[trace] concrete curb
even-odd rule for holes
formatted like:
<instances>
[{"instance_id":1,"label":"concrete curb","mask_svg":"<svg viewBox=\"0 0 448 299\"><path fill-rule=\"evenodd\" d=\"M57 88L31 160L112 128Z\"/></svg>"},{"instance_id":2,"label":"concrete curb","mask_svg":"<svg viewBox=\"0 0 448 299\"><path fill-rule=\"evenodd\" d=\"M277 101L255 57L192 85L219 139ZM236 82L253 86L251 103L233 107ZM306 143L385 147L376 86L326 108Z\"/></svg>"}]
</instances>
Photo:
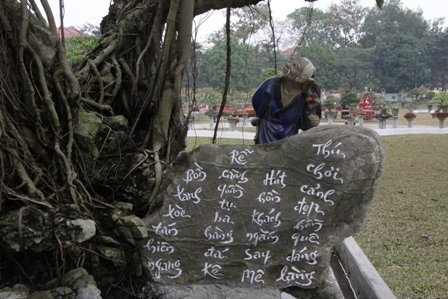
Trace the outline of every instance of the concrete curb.
<instances>
[{"instance_id":1,"label":"concrete curb","mask_svg":"<svg viewBox=\"0 0 448 299\"><path fill-rule=\"evenodd\" d=\"M370 125L371 126L364 126L364 127L372 129L377 132L381 136L405 135L420 134L448 134L448 127L444 128L433 127L427 126L415 126L411 128L405 127L390 128L382 129L376 128ZM217 138L230 138L246 140L252 142L255 134L254 132L244 131L245 126L240 130L230 131L227 126L221 126L217 132ZM203 125L195 125L194 127L188 130L188 137L208 137L212 138L214 134L214 129L207 128ZM325 126L327 124L320 124ZM331 126L337 126L336 124Z\"/></svg>"},{"instance_id":2,"label":"concrete curb","mask_svg":"<svg viewBox=\"0 0 448 299\"><path fill-rule=\"evenodd\" d=\"M345 270L349 280L357 298L370 299L396 299L396 297L377 271L363 251L359 246L353 237L349 237L335 247Z\"/></svg>"}]
</instances>

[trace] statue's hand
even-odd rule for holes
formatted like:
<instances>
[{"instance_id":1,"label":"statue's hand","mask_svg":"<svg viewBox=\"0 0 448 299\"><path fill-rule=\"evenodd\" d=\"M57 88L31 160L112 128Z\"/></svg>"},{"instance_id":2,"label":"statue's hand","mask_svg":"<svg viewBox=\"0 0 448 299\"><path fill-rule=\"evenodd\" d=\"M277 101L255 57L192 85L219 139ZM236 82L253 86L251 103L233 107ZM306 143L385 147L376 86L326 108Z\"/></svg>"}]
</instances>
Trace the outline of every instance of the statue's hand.
<instances>
[{"instance_id":1,"label":"statue's hand","mask_svg":"<svg viewBox=\"0 0 448 299\"><path fill-rule=\"evenodd\" d=\"M311 114L310 116L309 114L310 126L310 127L314 127L319 125L320 121L319 115L318 117L316 114Z\"/></svg>"},{"instance_id":2,"label":"statue's hand","mask_svg":"<svg viewBox=\"0 0 448 299\"><path fill-rule=\"evenodd\" d=\"M251 120L251 125L254 126L258 126L260 122L260 119L257 117L253 117Z\"/></svg>"}]
</instances>

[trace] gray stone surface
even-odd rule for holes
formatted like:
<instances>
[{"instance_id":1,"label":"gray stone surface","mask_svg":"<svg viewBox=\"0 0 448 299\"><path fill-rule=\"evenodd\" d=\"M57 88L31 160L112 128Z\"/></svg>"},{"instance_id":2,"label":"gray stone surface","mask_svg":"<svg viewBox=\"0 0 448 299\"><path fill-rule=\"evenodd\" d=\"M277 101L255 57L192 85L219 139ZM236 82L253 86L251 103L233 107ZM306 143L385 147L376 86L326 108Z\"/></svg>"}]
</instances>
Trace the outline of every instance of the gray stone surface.
<instances>
[{"instance_id":1,"label":"gray stone surface","mask_svg":"<svg viewBox=\"0 0 448 299\"><path fill-rule=\"evenodd\" d=\"M191 299L267 299L281 299L281 291L276 289L252 289L237 287L231 287L223 285L185 285L176 287L168 286L161 287L160 291L163 293L160 299L172 299L176 298Z\"/></svg>"},{"instance_id":2,"label":"gray stone surface","mask_svg":"<svg viewBox=\"0 0 448 299\"><path fill-rule=\"evenodd\" d=\"M182 285L195 284L225 284L232 287L267 288L279 289L291 286L307 289L312 289L323 285L327 280L331 251L335 244L358 230L366 214L383 167L384 153L376 133L370 129L342 126L338 127L322 126L282 141L266 145L206 145L180 157L168 171L160 199L161 209L144 219L148 230L148 236L142 244L144 248L144 265L157 283Z\"/></svg>"},{"instance_id":3,"label":"gray stone surface","mask_svg":"<svg viewBox=\"0 0 448 299\"><path fill-rule=\"evenodd\" d=\"M83 268L76 268L64 274L60 282L60 286L56 286L50 290L42 291L31 291L28 286L20 284L15 285L12 287L6 287L0 290L0 299L17 299L21 298L36 299L57 299L61 298L76 299L101 299L101 293L96 284L92 276Z\"/></svg>"},{"instance_id":4,"label":"gray stone surface","mask_svg":"<svg viewBox=\"0 0 448 299\"><path fill-rule=\"evenodd\" d=\"M217 284L198 285L200 284L190 285L170 285L158 286L152 285L150 288L152 292L151 294L146 293L145 295L152 295L151 298L157 297L163 299L175 299L179 298L204 299L214 298L218 299L233 299L237 298L252 299L292 299L296 298L305 299L342 299L346 298L340 289L335 277L331 268L329 268L328 280L323 285L318 288L312 289L304 289L293 287L281 290L270 288L262 288L256 289L252 288L234 287Z\"/></svg>"}]
</instances>

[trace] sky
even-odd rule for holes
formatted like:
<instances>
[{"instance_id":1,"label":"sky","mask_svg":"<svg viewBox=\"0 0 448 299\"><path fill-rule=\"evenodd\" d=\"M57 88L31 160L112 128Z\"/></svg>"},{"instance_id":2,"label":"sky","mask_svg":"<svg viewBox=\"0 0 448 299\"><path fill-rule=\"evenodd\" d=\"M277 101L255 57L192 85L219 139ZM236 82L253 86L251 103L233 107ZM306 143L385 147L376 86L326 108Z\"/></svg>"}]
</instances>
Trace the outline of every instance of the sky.
<instances>
[{"instance_id":1,"label":"sky","mask_svg":"<svg viewBox=\"0 0 448 299\"><path fill-rule=\"evenodd\" d=\"M112 0L64 0L65 11L64 20L64 26L67 27L71 26L80 27L86 23L99 24L108 11L108 8ZM401 0L403 6L412 10L422 9L425 20L429 20L442 17L446 17L446 25L448 21L448 0ZM309 4L303 0L271 0L271 7L274 20L284 20L287 14L291 13L296 9L305 6ZM222 26L225 18L223 12L215 11L208 20L207 26L203 26L199 31L199 35L204 36L217 30ZM57 24L60 25L59 8L59 0L48 0L55 16ZM337 0L318 0L313 7L325 10L331 3L341 3ZM371 7L375 6L375 0L361 0L361 5L367 7Z\"/></svg>"}]
</instances>

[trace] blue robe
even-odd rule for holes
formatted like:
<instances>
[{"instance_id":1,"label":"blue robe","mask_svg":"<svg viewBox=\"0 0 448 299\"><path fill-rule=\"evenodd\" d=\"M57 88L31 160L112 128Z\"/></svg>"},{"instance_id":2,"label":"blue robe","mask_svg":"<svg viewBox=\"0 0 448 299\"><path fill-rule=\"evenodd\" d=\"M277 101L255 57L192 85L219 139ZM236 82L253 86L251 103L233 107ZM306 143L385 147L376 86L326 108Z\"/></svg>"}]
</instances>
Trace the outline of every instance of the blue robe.
<instances>
[{"instance_id":1,"label":"blue robe","mask_svg":"<svg viewBox=\"0 0 448 299\"><path fill-rule=\"evenodd\" d=\"M311 126L309 120L308 115L312 113L321 117L321 105L316 101L311 104L307 99L311 94L316 97L320 97L320 89L316 84L312 83L307 85L303 92L297 95L287 106L283 107L281 99L280 82L285 79L281 77L272 77L263 82L253 95L252 102L256 115L260 119L257 129L257 134L255 142L261 144L268 143L288 137L297 134L299 130L308 130Z\"/></svg>"}]
</instances>

